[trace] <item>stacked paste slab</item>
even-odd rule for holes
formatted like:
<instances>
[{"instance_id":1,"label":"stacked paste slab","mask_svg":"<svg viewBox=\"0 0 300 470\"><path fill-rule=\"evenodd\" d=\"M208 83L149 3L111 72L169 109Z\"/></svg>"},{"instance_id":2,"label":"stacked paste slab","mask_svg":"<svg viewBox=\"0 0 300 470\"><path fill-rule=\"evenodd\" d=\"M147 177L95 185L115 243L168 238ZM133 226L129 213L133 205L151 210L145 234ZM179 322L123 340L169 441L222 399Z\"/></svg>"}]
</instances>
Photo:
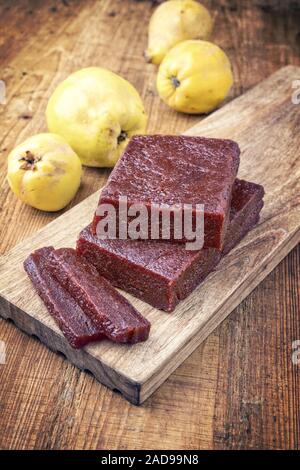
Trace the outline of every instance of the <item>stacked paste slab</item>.
<instances>
[{"instance_id":1,"label":"stacked paste slab","mask_svg":"<svg viewBox=\"0 0 300 470\"><path fill-rule=\"evenodd\" d=\"M142 204L147 208L149 216L148 233L145 238L151 240L151 215L154 205L160 205L162 211L172 213L172 205L192 204L192 219L194 228L198 204L204 204L204 247L212 247L219 250L223 248L224 239L229 219L230 205L233 185L238 171L240 150L237 144L231 140L219 139L211 139L199 137L154 135L151 136L136 136L131 139L126 149L111 175L106 186L101 193L99 205L109 204L115 207L118 216L120 198L127 198L128 207L136 203ZM171 223L169 240L178 243L188 241L183 232L181 235L175 234L173 217ZM92 226L92 232L96 234L98 224L102 217L96 212ZM157 237L163 239L161 226ZM182 214L182 207L175 211Z\"/></svg>"},{"instance_id":2,"label":"stacked paste slab","mask_svg":"<svg viewBox=\"0 0 300 470\"><path fill-rule=\"evenodd\" d=\"M108 279L116 286L147 302L155 307L169 312L173 311L177 304L191 293L207 276L217 265L223 255L227 254L257 223L259 219L259 214L263 205L263 199L264 191L262 186L242 180L236 180L234 185L230 213L230 220L225 237L224 246L222 252L214 248L208 248L197 251L188 251L183 244L170 243L166 241L136 240L102 240L93 234L90 226L86 227L80 234L77 244L77 251L96 267L99 273Z\"/></svg>"},{"instance_id":3,"label":"stacked paste slab","mask_svg":"<svg viewBox=\"0 0 300 470\"><path fill-rule=\"evenodd\" d=\"M170 206L188 204L193 205L193 216L196 217L196 204L204 204L204 246L202 250L189 251L181 244L187 241L183 234L181 239L176 238L171 216L171 231L169 240L151 240L151 231L149 225L146 240L122 240L117 230L117 239L102 239L97 236L97 228L102 216L96 211L92 225L82 230L77 243L77 251L96 267L98 271L116 286L160 309L170 312L199 285L216 266L222 257L232 249L258 221L263 202L264 191L262 186L236 179L239 163L240 149L232 140L182 136L155 136L135 136L130 142L110 177L100 196L99 205L110 204L114 206L118 214L118 205L120 198L127 198L128 207L136 203L146 205L150 222L153 205L163 205L163 211L173 210ZM162 233L160 226L159 238L163 238Z\"/></svg>"}]
</instances>

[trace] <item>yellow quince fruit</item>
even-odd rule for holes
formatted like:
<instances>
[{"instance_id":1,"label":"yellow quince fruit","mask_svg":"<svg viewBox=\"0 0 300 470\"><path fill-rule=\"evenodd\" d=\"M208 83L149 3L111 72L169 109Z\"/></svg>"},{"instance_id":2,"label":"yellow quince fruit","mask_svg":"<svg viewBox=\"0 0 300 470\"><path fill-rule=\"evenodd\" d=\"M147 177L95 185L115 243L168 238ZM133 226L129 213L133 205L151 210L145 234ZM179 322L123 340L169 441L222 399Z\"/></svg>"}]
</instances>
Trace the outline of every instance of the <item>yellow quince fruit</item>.
<instances>
[{"instance_id":1,"label":"yellow quince fruit","mask_svg":"<svg viewBox=\"0 0 300 470\"><path fill-rule=\"evenodd\" d=\"M137 91L128 81L116 74L106 69L98 67L89 67L73 73L58 86L49 100L46 111L46 117L49 131L61 135L69 144L78 155L84 165L95 167L113 167L126 146L132 135L145 133L147 118L142 101Z\"/></svg>"},{"instance_id":2,"label":"yellow quince fruit","mask_svg":"<svg viewBox=\"0 0 300 470\"><path fill-rule=\"evenodd\" d=\"M146 59L154 64L159 65L169 50L177 44L185 40L192 39L208 39L212 31L213 25L213 20L208 10L201 4L193 0L170 0L159 5L153 14L150 20L148 34L148 47L145 53Z\"/></svg>"},{"instance_id":3,"label":"yellow quince fruit","mask_svg":"<svg viewBox=\"0 0 300 470\"><path fill-rule=\"evenodd\" d=\"M160 65L157 77L157 88L160 98L173 109L181 112L193 114L208 113L216 108L226 97L233 83L233 78L230 61L223 50L215 44L206 41L194 40L189 40L180 43L169 51Z\"/></svg>"},{"instance_id":4,"label":"yellow quince fruit","mask_svg":"<svg viewBox=\"0 0 300 470\"><path fill-rule=\"evenodd\" d=\"M8 157L8 170L7 177L10 187L17 197L25 203L35 208L45 211L57 211L65 207L74 197L80 185L82 169L80 159L65 140L58 135L47 133L42 133L30 137L11 151Z\"/></svg>"}]
</instances>

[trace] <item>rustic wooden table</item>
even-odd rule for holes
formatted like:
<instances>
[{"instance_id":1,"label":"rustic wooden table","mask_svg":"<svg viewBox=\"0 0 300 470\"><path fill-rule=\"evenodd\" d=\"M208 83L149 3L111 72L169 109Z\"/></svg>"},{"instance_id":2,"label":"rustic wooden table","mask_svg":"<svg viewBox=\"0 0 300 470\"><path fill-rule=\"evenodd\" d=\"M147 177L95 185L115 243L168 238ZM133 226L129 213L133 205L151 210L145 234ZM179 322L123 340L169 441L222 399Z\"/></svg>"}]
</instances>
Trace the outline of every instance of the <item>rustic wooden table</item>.
<instances>
[{"instance_id":1,"label":"rustic wooden table","mask_svg":"<svg viewBox=\"0 0 300 470\"><path fill-rule=\"evenodd\" d=\"M300 281L299 245L185 362L143 406L135 407L29 337L7 322L0 320L0 340L5 341L7 350L6 365L0 365L0 448L87 449L208 449L240 449L244 448L293 449L300 447L300 367L292 363L292 342L300 338L299 307ZM155 67L144 62L143 53L145 47L147 22L157 2L132 0L72 1L1 0L0 5L0 78L7 83L7 104L0 107L0 171L1 253L5 252L57 216L41 213L23 205L11 194L5 179L7 153L15 144L31 134L45 129L44 112L47 100L56 84L74 70L90 65L103 65L128 78L142 94L149 117L149 132L180 133L198 121L199 117L181 115L171 111L159 99L155 90ZM233 63L235 82L230 99L240 94L282 66L288 64L300 64L300 1L209 0L204 2L211 10L215 19L214 41L226 49ZM107 171L85 169L84 183L72 204L76 204L103 185L108 175Z\"/></svg>"}]
</instances>

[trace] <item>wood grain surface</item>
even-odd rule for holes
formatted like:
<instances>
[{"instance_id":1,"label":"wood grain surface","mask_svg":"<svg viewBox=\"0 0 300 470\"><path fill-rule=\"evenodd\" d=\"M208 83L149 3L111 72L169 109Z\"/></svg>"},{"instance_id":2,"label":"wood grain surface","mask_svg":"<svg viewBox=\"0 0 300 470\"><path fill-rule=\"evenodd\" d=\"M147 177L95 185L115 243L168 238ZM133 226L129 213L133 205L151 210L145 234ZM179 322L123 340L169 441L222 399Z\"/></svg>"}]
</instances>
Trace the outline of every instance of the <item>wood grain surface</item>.
<instances>
[{"instance_id":1,"label":"wood grain surface","mask_svg":"<svg viewBox=\"0 0 300 470\"><path fill-rule=\"evenodd\" d=\"M38 342L28 338L7 322L1 321L0 338L7 344L7 364L0 367L0 444L3 448L299 448L299 367L291 362L292 341L299 338L299 246L266 279L204 343L141 408L135 408L62 359L51 353ZM100 64L109 67L132 81L142 94L150 117L149 132L181 132L195 123L198 118L173 113L160 102L155 92L155 68L143 61L142 54L146 41L145 25L153 9L153 2L116 1L54 2L2 2L0 20L1 35L0 42L1 78L6 81L8 89L8 105L0 108L1 150L1 252L4 252L57 216L39 213L17 202L5 184L5 158L9 149L36 129L45 129L44 110L46 102L55 84L72 71L85 65ZM213 11L216 22L214 41L226 48L232 61L235 75L235 85L229 98L238 95L284 64L299 64L299 28L300 10L296 2L239 1L223 1L204 2ZM86 169L84 183L73 205L103 185L108 173Z\"/></svg>"}]
</instances>

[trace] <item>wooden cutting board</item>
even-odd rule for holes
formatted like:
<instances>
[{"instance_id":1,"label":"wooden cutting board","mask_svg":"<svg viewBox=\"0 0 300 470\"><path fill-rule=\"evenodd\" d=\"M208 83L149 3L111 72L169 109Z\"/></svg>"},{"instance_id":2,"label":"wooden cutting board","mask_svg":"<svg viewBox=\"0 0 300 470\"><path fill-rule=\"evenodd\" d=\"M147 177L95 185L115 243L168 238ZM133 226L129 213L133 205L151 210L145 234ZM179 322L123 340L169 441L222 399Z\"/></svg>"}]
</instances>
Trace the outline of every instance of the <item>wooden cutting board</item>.
<instances>
[{"instance_id":1,"label":"wooden cutting board","mask_svg":"<svg viewBox=\"0 0 300 470\"><path fill-rule=\"evenodd\" d=\"M135 404L140 404L156 390L160 385L290 251L300 241L300 105L292 103L293 81L300 78L300 68L290 66L282 69L254 88L216 112L191 129L185 134L230 138L238 142L242 151L239 177L265 185L266 194L260 224L228 255L222 260L215 272L170 314L164 313L129 295L125 294L139 311L152 322L151 336L147 342L132 346L113 344L107 341L89 346L80 351L72 349L65 340L36 293L23 270L22 262L33 249L47 245L61 246L74 246L79 231L90 222L100 194L94 194L17 246L0 260L0 313L3 318L10 319L21 329L29 334L37 337L50 348L65 355L68 360L80 368L91 372L101 383L123 394L125 398Z\"/></svg>"}]
</instances>

